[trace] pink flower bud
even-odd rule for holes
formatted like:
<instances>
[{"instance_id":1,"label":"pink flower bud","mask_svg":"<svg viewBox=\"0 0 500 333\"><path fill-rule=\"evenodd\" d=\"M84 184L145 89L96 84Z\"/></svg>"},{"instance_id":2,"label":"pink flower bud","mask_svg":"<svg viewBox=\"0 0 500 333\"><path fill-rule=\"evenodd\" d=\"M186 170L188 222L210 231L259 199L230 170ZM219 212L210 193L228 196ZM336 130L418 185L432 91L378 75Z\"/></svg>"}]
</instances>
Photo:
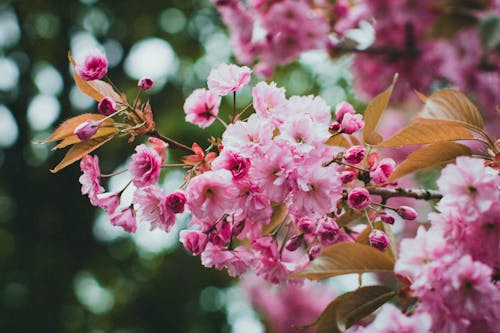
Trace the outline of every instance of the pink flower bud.
<instances>
[{"instance_id":1,"label":"pink flower bud","mask_svg":"<svg viewBox=\"0 0 500 333\"><path fill-rule=\"evenodd\" d=\"M346 151L344 155L344 159L349 163L353 164L357 164L361 162L364 159L365 155L365 148L361 146L353 146Z\"/></svg>"},{"instance_id":2,"label":"pink flower bud","mask_svg":"<svg viewBox=\"0 0 500 333\"><path fill-rule=\"evenodd\" d=\"M384 251L388 246L390 242L389 238L388 237L384 232L380 230L375 229L370 232L369 237L369 241L371 246L382 251Z\"/></svg>"},{"instance_id":3,"label":"pink flower bud","mask_svg":"<svg viewBox=\"0 0 500 333\"><path fill-rule=\"evenodd\" d=\"M194 230L184 230L180 232L180 240L184 247L194 255L200 255L205 249L208 241L207 234Z\"/></svg>"},{"instance_id":4,"label":"pink flower bud","mask_svg":"<svg viewBox=\"0 0 500 333\"><path fill-rule=\"evenodd\" d=\"M95 135L99 128L100 124L99 122L95 121L85 121L79 125L75 128L74 133L81 141L86 141L90 139L93 135Z\"/></svg>"},{"instance_id":5,"label":"pink flower bud","mask_svg":"<svg viewBox=\"0 0 500 333\"><path fill-rule=\"evenodd\" d=\"M343 133L350 134L352 134L356 132L361 129L364 125L364 123L362 119L362 115L358 114L352 114L348 113L344 115L341 125Z\"/></svg>"},{"instance_id":6,"label":"pink flower bud","mask_svg":"<svg viewBox=\"0 0 500 333\"><path fill-rule=\"evenodd\" d=\"M411 207L407 206L400 206L397 210L398 215L400 215L403 219L408 220L414 220L416 219L418 215L416 211L416 210Z\"/></svg>"},{"instance_id":7,"label":"pink flower bud","mask_svg":"<svg viewBox=\"0 0 500 333\"><path fill-rule=\"evenodd\" d=\"M340 123L342 122L345 115L348 114L354 115L356 112L351 104L347 102L342 102L336 105L335 117L336 121Z\"/></svg>"},{"instance_id":8,"label":"pink flower bud","mask_svg":"<svg viewBox=\"0 0 500 333\"><path fill-rule=\"evenodd\" d=\"M97 53L90 54L86 56L83 64L77 65L76 70L78 75L83 79L87 81L96 80L103 78L107 73L108 67L108 63L105 55L99 52L95 52Z\"/></svg>"},{"instance_id":9,"label":"pink flower bud","mask_svg":"<svg viewBox=\"0 0 500 333\"><path fill-rule=\"evenodd\" d=\"M340 180L341 180L343 184L345 184L349 183L353 181L355 176L354 172L350 171L342 171L340 175Z\"/></svg>"},{"instance_id":10,"label":"pink flower bud","mask_svg":"<svg viewBox=\"0 0 500 333\"><path fill-rule=\"evenodd\" d=\"M296 222L297 228L302 232L306 234L310 234L314 232L316 228L316 224L314 221L307 217L302 217L301 219Z\"/></svg>"},{"instance_id":11,"label":"pink flower bud","mask_svg":"<svg viewBox=\"0 0 500 333\"><path fill-rule=\"evenodd\" d=\"M232 236L236 237L241 234L245 226L245 219L238 221L237 222L233 224L232 231Z\"/></svg>"},{"instance_id":12,"label":"pink flower bud","mask_svg":"<svg viewBox=\"0 0 500 333\"><path fill-rule=\"evenodd\" d=\"M231 239L232 234L231 225L227 220L224 220L218 224L216 229L217 229L219 235L225 244L227 242Z\"/></svg>"},{"instance_id":13,"label":"pink flower bud","mask_svg":"<svg viewBox=\"0 0 500 333\"><path fill-rule=\"evenodd\" d=\"M209 242L214 245L220 247L224 246L224 245L226 242L221 235L221 234L214 230L208 234L208 242Z\"/></svg>"},{"instance_id":14,"label":"pink flower bud","mask_svg":"<svg viewBox=\"0 0 500 333\"><path fill-rule=\"evenodd\" d=\"M109 97L105 97L101 99L101 100L98 104L98 111L102 114L106 116L108 116L112 114L117 110L117 106L115 101Z\"/></svg>"},{"instance_id":15,"label":"pink flower bud","mask_svg":"<svg viewBox=\"0 0 500 333\"><path fill-rule=\"evenodd\" d=\"M333 219L328 219L323 221L322 221L317 230L316 233L318 236L318 238L322 245L326 246L331 245L335 242L340 231L339 227Z\"/></svg>"},{"instance_id":16,"label":"pink flower bud","mask_svg":"<svg viewBox=\"0 0 500 333\"><path fill-rule=\"evenodd\" d=\"M338 122L333 122L329 127L329 131L333 133L334 133L340 130L341 128L341 124Z\"/></svg>"},{"instance_id":17,"label":"pink flower bud","mask_svg":"<svg viewBox=\"0 0 500 333\"><path fill-rule=\"evenodd\" d=\"M384 158L379 162L372 167L370 172L370 176L372 181L377 184L385 183L394 170L396 164L394 160L390 158Z\"/></svg>"},{"instance_id":18,"label":"pink flower bud","mask_svg":"<svg viewBox=\"0 0 500 333\"><path fill-rule=\"evenodd\" d=\"M165 206L167 210L174 214L176 214L184 212L184 208L186 201L186 197L184 193L180 191L178 191L170 194L166 196L165 201Z\"/></svg>"},{"instance_id":19,"label":"pink flower bud","mask_svg":"<svg viewBox=\"0 0 500 333\"><path fill-rule=\"evenodd\" d=\"M321 246L319 245L315 245L308 251L309 260L312 260L316 258L319 254L321 250Z\"/></svg>"},{"instance_id":20,"label":"pink flower bud","mask_svg":"<svg viewBox=\"0 0 500 333\"><path fill-rule=\"evenodd\" d=\"M394 224L395 220L394 216L386 212L382 212L380 215L381 220L385 223L390 224Z\"/></svg>"},{"instance_id":21,"label":"pink flower bud","mask_svg":"<svg viewBox=\"0 0 500 333\"><path fill-rule=\"evenodd\" d=\"M303 239L303 235L295 235L289 239L286 244L285 247L287 250L292 252L296 250L301 246Z\"/></svg>"},{"instance_id":22,"label":"pink flower bud","mask_svg":"<svg viewBox=\"0 0 500 333\"><path fill-rule=\"evenodd\" d=\"M359 210L363 209L369 206L370 202L371 202L369 193L367 189L363 188L355 188L349 193L348 198L348 205L352 208Z\"/></svg>"},{"instance_id":23,"label":"pink flower bud","mask_svg":"<svg viewBox=\"0 0 500 333\"><path fill-rule=\"evenodd\" d=\"M146 77L139 80L138 85L139 88L143 90L149 90L154 84L154 83L153 79L149 78L150 77Z\"/></svg>"}]
</instances>

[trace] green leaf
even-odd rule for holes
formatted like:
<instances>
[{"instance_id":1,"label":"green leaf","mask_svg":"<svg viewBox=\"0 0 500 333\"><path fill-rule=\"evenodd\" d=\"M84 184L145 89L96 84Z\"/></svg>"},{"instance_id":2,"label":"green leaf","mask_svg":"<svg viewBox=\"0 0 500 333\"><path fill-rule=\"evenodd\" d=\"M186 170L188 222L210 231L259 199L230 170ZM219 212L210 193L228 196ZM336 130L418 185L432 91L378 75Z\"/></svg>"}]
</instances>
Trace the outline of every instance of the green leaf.
<instances>
[{"instance_id":1,"label":"green leaf","mask_svg":"<svg viewBox=\"0 0 500 333\"><path fill-rule=\"evenodd\" d=\"M407 145L411 145L426 144L452 141L465 140L473 138L472 134L462 123L435 120L437 121L433 121L425 120L420 122L417 118L417 122L412 124L395 134L385 141L378 145L378 147L397 147Z\"/></svg>"},{"instance_id":2,"label":"green leaf","mask_svg":"<svg viewBox=\"0 0 500 333\"><path fill-rule=\"evenodd\" d=\"M318 280L339 275L355 273L361 274L366 272L387 271L393 272L394 260L382 252L367 245L348 242L341 242L328 247L303 270L291 275L294 277L305 277L312 280Z\"/></svg>"},{"instance_id":3,"label":"green leaf","mask_svg":"<svg viewBox=\"0 0 500 333\"><path fill-rule=\"evenodd\" d=\"M377 140L379 139L379 136L373 134L378 123L389 102L394 86L397 80L397 75L395 75L392 83L386 90L375 97L367 106L364 113L364 119L365 125L363 131L363 138L366 143L372 145L378 144Z\"/></svg>"},{"instance_id":4,"label":"green leaf","mask_svg":"<svg viewBox=\"0 0 500 333\"><path fill-rule=\"evenodd\" d=\"M479 34L480 38L483 48L488 49L494 49L500 46L500 15L496 15L492 14L485 17L480 21L479 28Z\"/></svg>"},{"instance_id":5,"label":"green leaf","mask_svg":"<svg viewBox=\"0 0 500 333\"><path fill-rule=\"evenodd\" d=\"M450 163L454 161L456 157L466 155L471 155L471 151L470 148L464 145L452 142L445 142L441 143L436 143L419 149L413 152L400 164L396 168L387 181L392 181L403 176L428 167Z\"/></svg>"},{"instance_id":6,"label":"green leaf","mask_svg":"<svg viewBox=\"0 0 500 333\"><path fill-rule=\"evenodd\" d=\"M351 292L346 293L338 297L329 304L314 324L316 327L315 333L340 333L342 332L373 312L396 295L396 292L390 288L383 286L366 286Z\"/></svg>"},{"instance_id":7,"label":"green leaf","mask_svg":"<svg viewBox=\"0 0 500 333\"><path fill-rule=\"evenodd\" d=\"M446 15L442 15L437 18L434 23L431 27L428 32L428 36L432 38L442 38L449 39L453 37L457 32L465 28L475 25L477 22L477 18L471 15L464 13L453 12Z\"/></svg>"},{"instance_id":8,"label":"green leaf","mask_svg":"<svg viewBox=\"0 0 500 333\"><path fill-rule=\"evenodd\" d=\"M481 114L474 104L462 93L460 91L453 89L443 89L436 92L427 98L426 102L422 111L419 115L420 118L430 119L451 121L463 123L469 127L483 130L484 122Z\"/></svg>"}]
</instances>

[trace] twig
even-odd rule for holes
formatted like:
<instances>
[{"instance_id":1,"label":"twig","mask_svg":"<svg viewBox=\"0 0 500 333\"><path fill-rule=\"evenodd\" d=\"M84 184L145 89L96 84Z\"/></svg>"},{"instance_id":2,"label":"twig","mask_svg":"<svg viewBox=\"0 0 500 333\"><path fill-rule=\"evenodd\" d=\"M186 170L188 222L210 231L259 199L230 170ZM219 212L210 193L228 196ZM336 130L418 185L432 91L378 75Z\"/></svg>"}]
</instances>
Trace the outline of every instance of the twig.
<instances>
[{"instance_id":1,"label":"twig","mask_svg":"<svg viewBox=\"0 0 500 333\"><path fill-rule=\"evenodd\" d=\"M405 197L412 198L420 200L429 200L438 199L438 200L442 198L442 194L435 190L417 189L405 189L400 187L396 188L383 188L377 187L379 188L367 188L370 194L377 195L381 196L384 201L390 198L397 197Z\"/></svg>"},{"instance_id":2,"label":"twig","mask_svg":"<svg viewBox=\"0 0 500 333\"><path fill-rule=\"evenodd\" d=\"M194 151L189 147L163 135L156 130L150 132L148 132L147 135L158 138L167 143L168 143L170 148L182 150L188 153L193 154L194 154Z\"/></svg>"}]
</instances>

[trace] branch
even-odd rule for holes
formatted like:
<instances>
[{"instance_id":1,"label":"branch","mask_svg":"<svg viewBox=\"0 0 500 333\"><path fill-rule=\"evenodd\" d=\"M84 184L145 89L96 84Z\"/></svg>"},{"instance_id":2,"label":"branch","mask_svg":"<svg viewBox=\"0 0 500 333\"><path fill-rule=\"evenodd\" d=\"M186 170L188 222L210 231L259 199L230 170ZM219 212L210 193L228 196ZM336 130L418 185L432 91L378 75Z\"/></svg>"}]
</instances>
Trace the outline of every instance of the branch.
<instances>
[{"instance_id":1,"label":"branch","mask_svg":"<svg viewBox=\"0 0 500 333\"><path fill-rule=\"evenodd\" d=\"M170 148L182 150L188 153L193 154L194 154L194 151L189 147L176 141L169 138L163 135L156 130L153 131L149 132L148 131L147 135L158 138L165 142L169 145Z\"/></svg>"},{"instance_id":2,"label":"branch","mask_svg":"<svg viewBox=\"0 0 500 333\"><path fill-rule=\"evenodd\" d=\"M381 196L384 203L387 199L395 197L405 197L412 198L420 200L429 200L438 199L438 200L442 198L442 194L435 190L417 189L406 189L400 187L396 188L367 188L370 194L377 195Z\"/></svg>"}]
</instances>

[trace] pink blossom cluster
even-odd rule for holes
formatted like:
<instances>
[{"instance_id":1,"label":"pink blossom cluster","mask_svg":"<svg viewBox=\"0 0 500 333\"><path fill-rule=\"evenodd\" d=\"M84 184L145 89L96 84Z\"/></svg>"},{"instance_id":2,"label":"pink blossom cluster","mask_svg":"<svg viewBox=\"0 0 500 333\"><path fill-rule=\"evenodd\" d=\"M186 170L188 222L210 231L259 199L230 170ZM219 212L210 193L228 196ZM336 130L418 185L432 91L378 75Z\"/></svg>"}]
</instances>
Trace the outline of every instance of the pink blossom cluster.
<instances>
[{"instance_id":1,"label":"pink blossom cluster","mask_svg":"<svg viewBox=\"0 0 500 333\"><path fill-rule=\"evenodd\" d=\"M324 49L337 40L350 28L356 26L361 18L360 4L345 0L333 2L326 1L286 0L253 0L249 1L233 0L212 0L222 17L231 34L231 42L239 63L250 64L258 59L255 69L259 75L268 77L272 75L276 65L284 64L295 60L302 52L314 49ZM262 30L262 38L254 38L254 30Z\"/></svg>"},{"instance_id":2,"label":"pink blossom cluster","mask_svg":"<svg viewBox=\"0 0 500 333\"><path fill-rule=\"evenodd\" d=\"M241 283L247 294L253 307L257 310L263 320L271 331L277 333L288 333L300 331L296 327L304 326L315 321L328 304L335 296L332 290L324 284L309 281L300 286L295 284L291 284L279 286L272 286L253 275L247 275L242 278ZM314 329L302 330L301 328L300 332L311 333Z\"/></svg>"},{"instance_id":3,"label":"pink blossom cluster","mask_svg":"<svg viewBox=\"0 0 500 333\"><path fill-rule=\"evenodd\" d=\"M500 250L500 177L497 171L484 166L484 160L460 156L455 164L451 164L444 168L438 182L439 189L444 195L437 207L439 212L430 215L431 228L426 230L421 226L414 239L404 239L401 243L400 255L395 267L395 271L411 281L410 289L420 302L416 310L417 314L427 313L432 319L432 330L436 332L496 332L500 318L500 290L496 282L500 264L498 257Z\"/></svg>"},{"instance_id":4,"label":"pink blossom cluster","mask_svg":"<svg viewBox=\"0 0 500 333\"><path fill-rule=\"evenodd\" d=\"M118 192L106 192L101 183L101 179L108 176L101 174L98 162L98 155L92 156L88 155L82 158L80 166L83 173L79 180L82 185L82 194L87 194L92 205L100 207L108 214L111 224L121 227L127 232L134 233L137 228L137 214L139 213L142 221L150 223L152 229L158 228L168 233L175 223L176 215L184 211L186 200L184 192L178 191L168 194L157 185L160 176L161 168L165 161L165 144L159 139L150 139L151 147L143 144L136 147L136 153L132 155L131 160L128 165L128 170L131 176L131 181L125 188ZM121 201L122 194L130 184L134 185L132 203L123 207Z\"/></svg>"},{"instance_id":5,"label":"pink blossom cluster","mask_svg":"<svg viewBox=\"0 0 500 333\"><path fill-rule=\"evenodd\" d=\"M302 268L325 247L346 239L353 240L336 224L335 217L344 210L337 207L342 196L342 180L339 167L331 161L343 148L324 145L331 135L332 118L330 108L320 97L308 96L294 96L286 98L284 89L273 83L259 82L252 90L254 114L245 119L229 124L223 134L218 156L211 161L211 169L192 177L186 188L187 207L192 215L192 229L181 232L181 240L187 249L196 255L201 255L202 262L206 267L227 268L230 275L240 275L251 267L257 274L274 283L286 280L289 274ZM363 127L362 116L356 113L351 105L345 104L337 110L338 133L355 133ZM235 70L232 76L219 76L217 72L211 73L208 80L209 88L214 85L213 77L224 78L216 82L228 92L238 90L230 88L239 86L239 72ZM270 225L273 210L285 209L287 213L274 225ZM350 160L362 159L364 152L352 150ZM248 239L249 247L239 245L243 239ZM203 97L199 97L196 103L203 104Z\"/></svg>"},{"instance_id":6,"label":"pink blossom cluster","mask_svg":"<svg viewBox=\"0 0 500 333\"><path fill-rule=\"evenodd\" d=\"M359 52L354 59L353 68L355 75L355 87L369 99L377 94L391 83L394 73L399 73L399 83L394 95L399 100L403 100L411 95L413 89L426 93L430 92L432 85L440 81L444 82L469 93L483 106L490 115L494 114L495 106L500 104L500 96L495 92L500 83L500 59L497 51L485 49L481 44L477 27L459 30L456 35L448 39L440 38L429 38L430 27L446 14L436 8L436 2L431 0L419 1L404 0L400 1L384 0L367 0L362 8L365 12L365 18L374 18L375 41L370 48L374 52ZM487 13L499 13L498 3L486 1L487 9L476 14L478 18ZM442 30L449 23L442 21Z\"/></svg>"}]
</instances>

